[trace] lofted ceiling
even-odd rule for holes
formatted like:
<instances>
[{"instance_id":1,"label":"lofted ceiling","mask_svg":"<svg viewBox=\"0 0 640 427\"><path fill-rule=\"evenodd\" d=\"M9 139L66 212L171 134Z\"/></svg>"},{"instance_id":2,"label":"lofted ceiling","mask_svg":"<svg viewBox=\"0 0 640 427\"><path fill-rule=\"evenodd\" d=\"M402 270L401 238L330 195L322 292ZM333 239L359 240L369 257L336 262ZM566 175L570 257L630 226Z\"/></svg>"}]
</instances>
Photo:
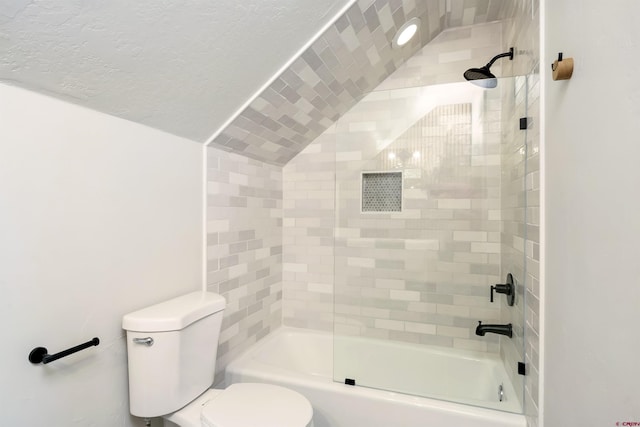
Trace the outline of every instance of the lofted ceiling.
<instances>
[{"instance_id":1,"label":"lofted ceiling","mask_svg":"<svg viewBox=\"0 0 640 427\"><path fill-rule=\"evenodd\" d=\"M20 86L193 140L277 165L285 164L417 51L446 28L495 21L504 17L511 2L507 0L134 0L11 0L0 5L0 82ZM422 24L418 36L402 49L391 49L391 42L398 28L412 17L419 17Z\"/></svg>"}]
</instances>

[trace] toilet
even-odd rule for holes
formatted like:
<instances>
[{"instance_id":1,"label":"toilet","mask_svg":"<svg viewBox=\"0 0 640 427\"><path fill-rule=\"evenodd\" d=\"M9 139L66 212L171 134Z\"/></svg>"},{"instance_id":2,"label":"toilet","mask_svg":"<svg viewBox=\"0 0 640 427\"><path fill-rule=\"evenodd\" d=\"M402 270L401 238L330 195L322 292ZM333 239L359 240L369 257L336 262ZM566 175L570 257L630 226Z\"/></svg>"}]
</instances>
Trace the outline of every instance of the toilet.
<instances>
[{"instance_id":1,"label":"toilet","mask_svg":"<svg viewBox=\"0 0 640 427\"><path fill-rule=\"evenodd\" d=\"M258 383L240 383L231 385L225 389L210 389L214 379L218 342L225 305L225 299L216 293L198 291L124 315L122 325L126 331L128 360L130 413L135 416L145 418L162 417L166 426L195 427L313 427L311 403L301 394L289 389L275 385Z\"/></svg>"}]
</instances>

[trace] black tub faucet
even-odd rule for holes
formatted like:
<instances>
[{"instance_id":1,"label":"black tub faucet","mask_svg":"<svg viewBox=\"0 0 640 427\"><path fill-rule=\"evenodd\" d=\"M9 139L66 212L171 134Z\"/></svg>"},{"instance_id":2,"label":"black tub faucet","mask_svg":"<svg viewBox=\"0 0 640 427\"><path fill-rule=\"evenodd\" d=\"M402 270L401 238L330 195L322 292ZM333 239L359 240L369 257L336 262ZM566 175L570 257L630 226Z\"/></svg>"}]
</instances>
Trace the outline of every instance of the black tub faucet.
<instances>
[{"instance_id":1,"label":"black tub faucet","mask_svg":"<svg viewBox=\"0 0 640 427\"><path fill-rule=\"evenodd\" d=\"M479 336L483 336L487 333L493 333L507 336L511 339L513 334L512 331L512 323L506 324L489 324L483 325L480 320L476 329L475 334Z\"/></svg>"}]
</instances>

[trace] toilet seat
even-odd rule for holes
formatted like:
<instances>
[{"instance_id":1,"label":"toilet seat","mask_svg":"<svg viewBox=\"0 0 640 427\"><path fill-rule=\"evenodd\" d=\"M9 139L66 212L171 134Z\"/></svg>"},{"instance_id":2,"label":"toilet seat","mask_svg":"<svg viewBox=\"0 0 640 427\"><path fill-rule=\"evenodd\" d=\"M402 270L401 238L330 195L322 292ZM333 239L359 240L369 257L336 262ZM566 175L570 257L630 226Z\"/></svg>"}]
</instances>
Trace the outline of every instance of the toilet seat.
<instances>
[{"instance_id":1,"label":"toilet seat","mask_svg":"<svg viewBox=\"0 0 640 427\"><path fill-rule=\"evenodd\" d=\"M299 393L276 385L257 383L238 383L230 386L209 401L202 407L201 418L202 425L208 427L305 427L311 424L313 411L309 401Z\"/></svg>"}]
</instances>

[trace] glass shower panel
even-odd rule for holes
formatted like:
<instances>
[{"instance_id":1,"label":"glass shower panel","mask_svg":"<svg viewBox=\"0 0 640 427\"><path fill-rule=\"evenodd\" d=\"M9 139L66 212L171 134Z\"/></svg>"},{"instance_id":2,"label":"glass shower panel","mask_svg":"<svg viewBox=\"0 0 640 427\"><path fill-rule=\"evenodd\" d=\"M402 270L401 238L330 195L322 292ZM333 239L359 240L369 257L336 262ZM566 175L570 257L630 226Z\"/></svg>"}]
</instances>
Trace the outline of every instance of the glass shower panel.
<instances>
[{"instance_id":1,"label":"glass shower panel","mask_svg":"<svg viewBox=\"0 0 640 427\"><path fill-rule=\"evenodd\" d=\"M453 401L521 413L522 401L522 381L510 374L521 355L523 314L524 303L521 290L513 307L508 306L504 297L497 293L493 304L489 299L490 286L502 282L508 272L503 253L515 240L504 234L503 217L506 202L520 201L525 188L515 189L518 173L504 167L522 167L513 151L526 140L508 124L515 112L516 78L501 79L497 89L487 90L465 83L372 92L340 119L336 127L336 205L334 296L334 380L355 385ZM479 320L486 324L513 324L515 339L490 333L478 337L475 333ZM525 220L514 217L525 211L516 208L508 210L510 226ZM525 272L515 271L520 290ZM505 143L505 138L520 138L520 143Z\"/></svg>"}]
</instances>

